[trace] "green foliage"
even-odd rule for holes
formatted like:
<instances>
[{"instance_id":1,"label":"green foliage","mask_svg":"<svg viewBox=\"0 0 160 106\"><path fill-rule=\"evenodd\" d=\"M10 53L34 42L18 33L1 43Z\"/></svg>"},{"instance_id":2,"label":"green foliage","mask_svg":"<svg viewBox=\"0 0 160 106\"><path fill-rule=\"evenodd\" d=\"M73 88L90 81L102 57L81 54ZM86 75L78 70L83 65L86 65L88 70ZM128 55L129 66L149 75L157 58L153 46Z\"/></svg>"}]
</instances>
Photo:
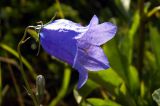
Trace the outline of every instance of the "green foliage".
<instances>
[{"instance_id":1,"label":"green foliage","mask_svg":"<svg viewBox=\"0 0 160 106\"><path fill-rule=\"evenodd\" d=\"M156 89L160 88L160 28L160 5L159 7L160 0L126 0L69 0L65 1L61 0L46 0L42 1L32 0L1 0L0 3L0 105L4 106L15 105L25 106L33 105L30 95L27 95L28 91L19 70L20 68L16 48L27 26L37 25L37 24L41 19L45 25L57 12L56 19L61 18L66 18L82 24L83 25L87 25L92 16L95 14L100 18L100 22L106 21L110 21L118 26L118 31L115 38L103 45L104 52L107 56L111 66L109 69L96 72L89 72L89 78L86 84L79 90L75 88L78 78L78 73L70 67L59 61L51 57L41 49L39 55L36 56L38 50L37 33L33 30L27 30L27 37L31 36L32 38L28 40L21 46L22 60L24 66L24 70L32 92L36 95L36 84L35 79L38 74L44 75L45 81L45 88L44 95L39 102L43 105L58 106L78 106L76 105L85 106L158 106L153 100L155 97L152 98L152 94Z\"/></svg>"},{"instance_id":2,"label":"green foliage","mask_svg":"<svg viewBox=\"0 0 160 106\"><path fill-rule=\"evenodd\" d=\"M106 100L95 98L88 98L87 101L88 102L93 106L121 106L121 105L116 103L116 102L110 100Z\"/></svg>"}]
</instances>

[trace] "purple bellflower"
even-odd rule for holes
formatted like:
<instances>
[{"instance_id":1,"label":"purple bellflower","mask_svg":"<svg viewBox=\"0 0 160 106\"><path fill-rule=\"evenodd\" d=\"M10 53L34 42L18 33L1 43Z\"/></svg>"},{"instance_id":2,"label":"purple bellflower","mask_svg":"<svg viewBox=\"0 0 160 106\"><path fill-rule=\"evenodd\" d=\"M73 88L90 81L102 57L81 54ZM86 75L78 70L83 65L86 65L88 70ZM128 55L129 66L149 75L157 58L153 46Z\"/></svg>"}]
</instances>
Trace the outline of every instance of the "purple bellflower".
<instances>
[{"instance_id":1,"label":"purple bellflower","mask_svg":"<svg viewBox=\"0 0 160 106\"><path fill-rule=\"evenodd\" d=\"M46 52L60 60L66 62L79 72L79 75L78 88L80 88L84 85L88 78L88 71L95 71L102 70L106 69L110 67L109 64L108 60L100 46L108 41L113 38L117 30L116 26L109 22L105 22L101 24L98 24L98 19L96 15L94 15L90 22L88 26L85 26L85 27L81 25L65 19L61 19L55 20L43 27L40 31L40 41L42 46Z\"/></svg>"}]
</instances>

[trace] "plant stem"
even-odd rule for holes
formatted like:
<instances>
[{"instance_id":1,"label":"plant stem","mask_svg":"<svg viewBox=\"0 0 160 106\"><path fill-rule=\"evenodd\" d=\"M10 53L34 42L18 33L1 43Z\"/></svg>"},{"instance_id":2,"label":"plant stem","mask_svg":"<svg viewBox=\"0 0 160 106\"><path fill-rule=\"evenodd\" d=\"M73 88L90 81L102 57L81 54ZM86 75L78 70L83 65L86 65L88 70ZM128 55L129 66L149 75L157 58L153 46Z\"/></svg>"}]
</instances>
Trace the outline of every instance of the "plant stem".
<instances>
[{"instance_id":1,"label":"plant stem","mask_svg":"<svg viewBox=\"0 0 160 106\"><path fill-rule=\"evenodd\" d=\"M30 72L30 73L34 79L36 79L36 75L37 76L29 62L23 57L21 55L22 61L26 67L27 67ZM5 50L12 54L13 55L17 58L19 58L19 56L17 52L8 46L4 44L0 43L0 47Z\"/></svg>"},{"instance_id":2,"label":"plant stem","mask_svg":"<svg viewBox=\"0 0 160 106\"><path fill-rule=\"evenodd\" d=\"M62 11L59 0L56 0L57 7L59 12L60 17L63 18L64 18L63 12Z\"/></svg>"},{"instance_id":3,"label":"plant stem","mask_svg":"<svg viewBox=\"0 0 160 106\"><path fill-rule=\"evenodd\" d=\"M14 59L7 58L5 57L1 57L0 55L0 61L3 62L13 65L19 69L19 67L17 63Z\"/></svg>"},{"instance_id":4,"label":"plant stem","mask_svg":"<svg viewBox=\"0 0 160 106\"><path fill-rule=\"evenodd\" d=\"M158 7L155 7L151 10L148 12L147 17L149 18L150 17L158 11L160 10L160 6L156 6Z\"/></svg>"},{"instance_id":5,"label":"plant stem","mask_svg":"<svg viewBox=\"0 0 160 106\"><path fill-rule=\"evenodd\" d=\"M30 94L32 99L35 106L39 106L38 105L36 98L31 89L27 80L27 78L24 71L22 60L20 48L23 43L24 40L27 34L26 34L28 29L30 28L28 26L25 30L24 35L19 43L17 47L17 50L19 55L20 67L20 71L24 80L26 86L28 91L29 91L29 95Z\"/></svg>"},{"instance_id":6,"label":"plant stem","mask_svg":"<svg viewBox=\"0 0 160 106\"><path fill-rule=\"evenodd\" d=\"M139 38L140 36L139 42L139 46L138 59L138 63L137 66L141 77L142 74L143 64L144 66L143 61L144 55L144 51L145 37L145 31L144 33L145 29L145 21L144 6L144 1L146 0L139 0L139 8L140 22L140 26L139 31L140 35Z\"/></svg>"},{"instance_id":7,"label":"plant stem","mask_svg":"<svg viewBox=\"0 0 160 106\"><path fill-rule=\"evenodd\" d=\"M64 97L67 91L68 87L70 81L71 71L67 66L64 71L63 81L62 86L59 92L58 93L57 97L53 100L51 102L49 105L50 106L56 106L60 100Z\"/></svg>"},{"instance_id":8,"label":"plant stem","mask_svg":"<svg viewBox=\"0 0 160 106\"><path fill-rule=\"evenodd\" d=\"M24 102L21 94L20 89L17 83L17 81L15 77L12 69L10 64L8 64L8 66L10 73L12 79L15 87L15 89L17 93L18 97L18 99L20 106L24 106Z\"/></svg>"}]
</instances>

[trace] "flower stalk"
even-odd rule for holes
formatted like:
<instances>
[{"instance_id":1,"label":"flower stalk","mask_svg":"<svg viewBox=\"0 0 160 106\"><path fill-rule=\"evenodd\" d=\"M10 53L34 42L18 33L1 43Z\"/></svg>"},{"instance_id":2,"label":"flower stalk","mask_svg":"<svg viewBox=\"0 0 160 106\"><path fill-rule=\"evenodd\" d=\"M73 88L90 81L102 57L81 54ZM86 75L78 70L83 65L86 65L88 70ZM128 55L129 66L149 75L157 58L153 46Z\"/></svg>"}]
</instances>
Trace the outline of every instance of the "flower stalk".
<instances>
[{"instance_id":1,"label":"flower stalk","mask_svg":"<svg viewBox=\"0 0 160 106\"><path fill-rule=\"evenodd\" d=\"M25 84L30 95L32 99L35 106L38 106L38 104L35 96L31 89L29 84L27 80L27 78L25 74L23 66L21 53L20 48L21 46L24 42L25 38L27 34L27 30L31 27L27 27L25 30L24 35L19 43L17 47L17 50L19 55L20 67L20 71L24 80Z\"/></svg>"},{"instance_id":2,"label":"flower stalk","mask_svg":"<svg viewBox=\"0 0 160 106\"><path fill-rule=\"evenodd\" d=\"M68 69L67 65L64 71L63 79L62 86L59 92L58 93L57 97L53 100L51 102L49 105L50 106L55 106L59 103L57 102L60 102L61 99L66 95L68 88L68 86L70 81L71 71L69 67Z\"/></svg>"}]
</instances>

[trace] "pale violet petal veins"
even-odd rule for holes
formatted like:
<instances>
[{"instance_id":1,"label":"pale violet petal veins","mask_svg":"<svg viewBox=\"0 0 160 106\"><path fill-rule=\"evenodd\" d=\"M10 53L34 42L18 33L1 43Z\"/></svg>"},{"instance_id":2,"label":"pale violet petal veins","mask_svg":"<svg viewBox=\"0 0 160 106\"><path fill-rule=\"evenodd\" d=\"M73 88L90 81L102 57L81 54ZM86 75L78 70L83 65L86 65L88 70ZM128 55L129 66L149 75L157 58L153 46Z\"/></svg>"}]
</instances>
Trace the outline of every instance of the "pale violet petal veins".
<instances>
[{"instance_id":1,"label":"pale violet petal veins","mask_svg":"<svg viewBox=\"0 0 160 106\"><path fill-rule=\"evenodd\" d=\"M91 71L95 71L104 70L110 67L108 60L103 51L100 47L93 45L86 44L84 45L79 45L77 53L76 60L75 59L74 64L75 66L72 67L78 66L77 65L78 64L82 66L86 69Z\"/></svg>"},{"instance_id":2,"label":"pale violet petal veins","mask_svg":"<svg viewBox=\"0 0 160 106\"><path fill-rule=\"evenodd\" d=\"M109 22L107 22L97 25L95 25L91 27L89 27L89 28L84 35L80 38L77 40L81 40L89 43L95 45L101 45L105 43L114 37L117 30L117 27L113 24Z\"/></svg>"}]
</instances>

